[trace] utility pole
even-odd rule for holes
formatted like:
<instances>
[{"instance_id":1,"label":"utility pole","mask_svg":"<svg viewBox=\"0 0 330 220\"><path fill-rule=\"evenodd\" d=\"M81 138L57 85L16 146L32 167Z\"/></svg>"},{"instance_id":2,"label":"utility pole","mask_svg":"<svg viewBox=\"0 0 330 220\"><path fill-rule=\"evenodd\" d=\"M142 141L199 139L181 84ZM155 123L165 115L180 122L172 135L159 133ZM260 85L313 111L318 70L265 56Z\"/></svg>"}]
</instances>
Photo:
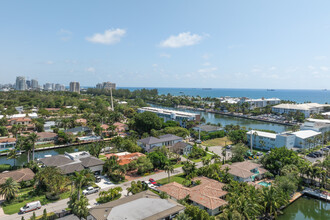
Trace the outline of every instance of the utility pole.
<instances>
[{"instance_id":1,"label":"utility pole","mask_svg":"<svg viewBox=\"0 0 330 220\"><path fill-rule=\"evenodd\" d=\"M110 87L111 101L111 105L112 111L114 111L113 100L112 91L112 87Z\"/></svg>"}]
</instances>

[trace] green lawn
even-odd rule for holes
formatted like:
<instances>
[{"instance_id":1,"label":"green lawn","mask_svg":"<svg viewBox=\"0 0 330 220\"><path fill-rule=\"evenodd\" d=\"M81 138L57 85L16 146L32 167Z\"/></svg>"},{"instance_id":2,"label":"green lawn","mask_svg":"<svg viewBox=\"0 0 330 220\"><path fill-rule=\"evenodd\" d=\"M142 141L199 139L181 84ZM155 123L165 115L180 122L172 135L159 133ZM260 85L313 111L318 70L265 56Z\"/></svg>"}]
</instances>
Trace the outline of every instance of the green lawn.
<instances>
[{"instance_id":1,"label":"green lawn","mask_svg":"<svg viewBox=\"0 0 330 220\"><path fill-rule=\"evenodd\" d=\"M226 137L222 137L224 138L218 138L207 140L202 143L202 145L209 147L214 146L223 146L228 145L233 143Z\"/></svg>"},{"instance_id":2,"label":"green lawn","mask_svg":"<svg viewBox=\"0 0 330 220\"><path fill-rule=\"evenodd\" d=\"M180 167L184 166L183 165L182 163L177 163L179 164L175 164L174 167L173 165L174 169Z\"/></svg>"},{"instance_id":3,"label":"green lawn","mask_svg":"<svg viewBox=\"0 0 330 220\"><path fill-rule=\"evenodd\" d=\"M209 159L211 160L212 158L212 154L208 153L207 152L206 156L202 157L204 158ZM202 160L202 158L198 158L200 159L194 159L190 161L193 161L195 163L201 162Z\"/></svg>"},{"instance_id":4,"label":"green lawn","mask_svg":"<svg viewBox=\"0 0 330 220\"><path fill-rule=\"evenodd\" d=\"M15 201L9 204L3 203L2 206L4 213L8 215L16 213L18 213L21 207L22 207L27 203L35 201L40 201L42 205L44 205L55 201L47 199L45 195L36 196L32 197L28 197L28 193L33 190L33 187L27 187L29 188L22 189L20 190L19 195L17 199L19 201ZM68 191L61 194L60 195L60 199L65 199L69 197L70 195L70 191ZM17 202L20 201L22 202ZM23 196L23 200L22 198Z\"/></svg>"},{"instance_id":5,"label":"green lawn","mask_svg":"<svg viewBox=\"0 0 330 220\"><path fill-rule=\"evenodd\" d=\"M171 176L170 178L170 182L176 182L182 184L185 179L184 176L184 174L179 174L177 175ZM156 182L161 184L163 185L168 183L168 179L167 177L162 179L156 181Z\"/></svg>"},{"instance_id":6,"label":"green lawn","mask_svg":"<svg viewBox=\"0 0 330 220\"><path fill-rule=\"evenodd\" d=\"M104 155L99 155L99 159L105 161L107 160L107 157Z\"/></svg>"}]
</instances>

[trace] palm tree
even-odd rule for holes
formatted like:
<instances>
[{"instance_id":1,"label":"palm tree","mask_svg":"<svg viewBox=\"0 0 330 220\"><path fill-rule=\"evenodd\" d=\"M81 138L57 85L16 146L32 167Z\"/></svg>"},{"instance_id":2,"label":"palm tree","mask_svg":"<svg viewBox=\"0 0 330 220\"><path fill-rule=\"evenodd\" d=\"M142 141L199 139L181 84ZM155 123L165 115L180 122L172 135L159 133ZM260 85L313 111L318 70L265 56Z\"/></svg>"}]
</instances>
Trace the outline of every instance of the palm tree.
<instances>
[{"instance_id":1,"label":"palm tree","mask_svg":"<svg viewBox=\"0 0 330 220\"><path fill-rule=\"evenodd\" d=\"M264 187L261 192L262 198L262 203L264 211L265 216L266 214L266 219L269 219L269 217L274 215L276 219L277 215L277 213L280 208L288 203L287 196L283 193L285 192L280 191L276 188L272 186L270 187Z\"/></svg>"},{"instance_id":2,"label":"palm tree","mask_svg":"<svg viewBox=\"0 0 330 220\"><path fill-rule=\"evenodd\" d=\"M86 185L90 183L95 180L95 178L93 174L90 170L86 169L83 170L79 172L75 172L75 177L74 175L73 180L76 190L77 188L77 198L79 202L81 193L80 193L82 186Z\"/></svg>"},{"instance_id":3,"label":"palm tree","mask_svg":"<svg viewBox=\"0 0 330 220\"><path fill-rule=\"evenodd\" d=\"M165 172L168 173L168 182L170 182L170 173L173 173L174 172L174 168L173 165L169 164L166 164L164 167Z\"/></svg>"},{"instance_id":4,"label":"palm tree","mask_svg":"<svg viewBox=\"0 0 330 220\"><path fill-rule=\"evenodd\" d=\"M11 178L6 179L6 181L2 184L0 186L0 195L4 196L7 202L8 202L15 198L17 193L19 192L19 184L10 177Z\"/></svg>"},{"instance_id":5,"label":"palm tree","mask_svg":"<svg viewBox=\"0 0 330 220\"><path fill-rule=\"evenodd\" d=\"M80 219L85 218L87 217L88 213L88 207L87 209L88 203L88 199L83 194L79 200L79 195L77 191L76 193L71 196L69 201L68 202L68 207L73 211L71 212L80 218Z\"/></svg>"},{"instance_id":6,"label":"palm tree","mask_svg":"<svg viewBox=\"0 0 330 220\"><path fill-rule=\"evenodd\" d=\"M38 135L37 134L33 132L34 133L31 133L28 137L28 138L31 142L32 148L32 160L34 161L35 144L36 143L38 139Z\"/></svg>"}]
</instances>

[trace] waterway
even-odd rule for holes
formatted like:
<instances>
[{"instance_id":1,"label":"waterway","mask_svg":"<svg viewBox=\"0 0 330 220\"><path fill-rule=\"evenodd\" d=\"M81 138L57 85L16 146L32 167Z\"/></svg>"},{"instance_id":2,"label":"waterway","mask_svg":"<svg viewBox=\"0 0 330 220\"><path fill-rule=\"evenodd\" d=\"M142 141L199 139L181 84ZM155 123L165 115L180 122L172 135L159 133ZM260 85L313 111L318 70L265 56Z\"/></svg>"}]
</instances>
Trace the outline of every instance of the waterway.
<instances>
[{"instance_id":1,"label":"waterway","mask_svg":"<svg viewBox=\"0 0 330 220\"><path fill-rule=\"evenodd\" d=\"M152 106L162 108L171 109L199 114L206 119L206 122L209 122L213 124L217 124L220 123L223 127L230 124L239 125L242 127L244 127L249 130L252 129L267 130L271 130L277 132L275 133L280 133L289 130L289 126L286 126L278 124L270 123L259 121L241 118L212 113L211 113L200 111L181 109L173 108L169 108L156 105L150 105Z\"/></svg>"},{"instance_id":2,"label":"waterway","mask_svg":"<svg viewBox=\"0 0 330 220\"><path fill-rule=\"evenodd\" d=\"M281 220L326 220L330 219L330 204L325 201L312 198L305 196L304 196L300 198L283 210L283 215L281 215L276 219Z\"/></svg>"}]
</instances>

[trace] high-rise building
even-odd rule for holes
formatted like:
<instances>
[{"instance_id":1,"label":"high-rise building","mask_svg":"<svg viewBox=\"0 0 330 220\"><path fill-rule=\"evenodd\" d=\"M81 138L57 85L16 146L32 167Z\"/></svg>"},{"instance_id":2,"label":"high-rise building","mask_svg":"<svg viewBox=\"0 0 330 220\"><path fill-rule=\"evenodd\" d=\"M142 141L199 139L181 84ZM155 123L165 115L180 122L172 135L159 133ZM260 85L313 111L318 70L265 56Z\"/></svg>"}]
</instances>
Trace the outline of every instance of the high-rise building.
<instances>
[{"instance_id":1,"label":"high-rise building","mask_svg":"<svg viewBox=\"0 0 330 220\"><path fill-rule=\"evenodd\" d=\"M72 92L76 92L80 94L80 86L79 82L70 82L70 91Z\"/></svg>"},{"instance_id":2,"label":"high-rise building","mask_svg":"<svg viewBox=\"0 0 330 220\"><path fill-rule=\"evenodd\" d=\"M26 90L27 88L25 77L21 76L18 76L16 79L16 90Z\"/></svg>"},{"instance_id":3,"label":"high-rise building","mask_svg":"<svg viewBox=\"0 0 330 220\"><path fill-rule=\"evenodd\" d=\"M31 81L30 80L26 80L27 89L30 89L31 87Z\"/></svg>"},{"instance_id":4,"label":"high-rise building","mask_svg":"<svg viewBox=\"0 0 330 220\"><path fill-rule=\"evenodd\" d=\"M31 89L34 90L38 90L39 88L38 81L36 79L32 79L31 82Z\"/></svg>"},{"instance_id":5,"label":"high-rise building","mask_svg":"<svg viewBox=\"0 0 330 220\"><path fill-rule=\"evenodd\" d=\"M44 90L47 91L52 91L53 90L53 86L52 83L48 83L44 84Z\"/></svg>"},{"instance_id":6,"label":"high-rise building","mask_svg":"<svg viewBox=\"0 0 330 220\"><path fill-rule=\"evenodd\" d=\"M55 84L55 91L65 91L65 86L60 84Z\"/></svg>"},{"instance_id":7,"label":"high-rise building","mask_svg":"<svg viewBox=\"0 0 330 220\"><path fill-rule=\"evenodd\" d=\"M114 83L108 82L104 82L102 83L98 83L96 86L97 89L101 89L110 90L112 87L112 89L116 89L116 84Z\"/></svg>"}]
</instances>

